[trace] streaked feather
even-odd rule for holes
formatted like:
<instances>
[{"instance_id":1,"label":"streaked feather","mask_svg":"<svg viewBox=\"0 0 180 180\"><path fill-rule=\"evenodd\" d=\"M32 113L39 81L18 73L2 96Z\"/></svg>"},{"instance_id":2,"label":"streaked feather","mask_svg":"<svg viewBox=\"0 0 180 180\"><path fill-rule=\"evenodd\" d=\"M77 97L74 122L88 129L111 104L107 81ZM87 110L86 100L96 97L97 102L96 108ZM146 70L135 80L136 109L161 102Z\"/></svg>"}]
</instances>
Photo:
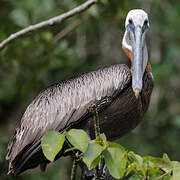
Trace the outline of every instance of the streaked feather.
<instances>
[{"instance_id":1,"label":"streaked feather","mask_svg":"<svg viewBox=\"0 0 180 180\"><path fill-rule=\"evenodd\" d=\"M77 123L81 123L80 119L81 120L88 115L88 110L92 104L97 104L100 111L105 107L108 101L103 101L106 99L111 99L114 97L124 89L130 81L131 79L129 68L125 65L114 65L109 67L100 69L80 76L76 78L60 83L55 84L49 87L38 95L35 99L27 108L21 120L19 127L17 128L12 141L9 147L9 151L7 157L10 163L9 169L12 172L20 165L23 170L23 166L26 162L35 152L39 150L39 144L36 148L35 144L40 141L41 137L49 130L55 130L62 131L66 128ZM24 148L28 149L23 153ZM17 158L21 163L16 162ZM25 154L29 157L27 157L22 154ZM30 153L26 154L26 151Z\"/></svg>"}]
</instances>

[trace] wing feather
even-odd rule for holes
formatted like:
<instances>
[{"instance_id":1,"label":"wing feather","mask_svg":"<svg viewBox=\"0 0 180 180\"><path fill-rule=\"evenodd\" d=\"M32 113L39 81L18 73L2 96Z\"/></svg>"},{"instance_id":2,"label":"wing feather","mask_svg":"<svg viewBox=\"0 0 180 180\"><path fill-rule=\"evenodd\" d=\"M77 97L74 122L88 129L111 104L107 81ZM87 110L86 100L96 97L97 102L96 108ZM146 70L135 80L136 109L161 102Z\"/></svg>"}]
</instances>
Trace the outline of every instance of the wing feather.
<instances>
[{"instance_id":1,"label":"wing feather","mask_svg":"<svg viewBox=\"0 0 180 180\"><path fill-rule=\"evenodd\" d=\"M69 126L73 123L79 122L79 120L88 113L88 108L93 104L101 103L105 98L109 97L111 98L122 91L130 81L130 72L129 68L125 65L114 65L107 68L103 68L80 76L76 78L60 83L53 85L49 87L38 95L33 102L29 105L24 114L21 120L19 127L17 128L12 141L9 147L9 152L7 158L11 163L25 147L38 141L39 141L46 131L51 130L56 130L61 131Z\"/></svg>"}]
</instances>

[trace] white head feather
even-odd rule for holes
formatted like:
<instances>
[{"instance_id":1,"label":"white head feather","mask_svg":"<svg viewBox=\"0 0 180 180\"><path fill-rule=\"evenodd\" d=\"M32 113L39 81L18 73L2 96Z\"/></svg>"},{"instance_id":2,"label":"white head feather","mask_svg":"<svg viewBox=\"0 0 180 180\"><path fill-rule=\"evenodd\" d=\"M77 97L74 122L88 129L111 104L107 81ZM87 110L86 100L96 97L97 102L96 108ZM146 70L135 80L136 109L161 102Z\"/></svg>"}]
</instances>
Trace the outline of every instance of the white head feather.
<instances>
[{"instance_id":1,"label":"white head feather","mask_svg":"<svg viewBox=\"0 0 180 180\"><path fill-rule=\"evenodd\" d=\"M145 20L149 21L148 20L148 15L144 10L140 9L134 9L130 11L129 11L128 15L127 15L125 23L125 26L126 28L129 23L129 20L132 20L135 26L141 25L140 26L142 27L144 23Z\"/></svg>"},{"instance_id":2,"label":"white head feather","mask_svg":"<svg viewBox=\"0 0 180 180\"><path fill-rule=\"evenodd\" d=\"M131 20L135 26L135 27L137 26L141 26L141 28L146 20L147 22L148 27L149 25L148 15L144 10L140 9L134 9L130 11L129 12L127 15L125 23L125 27L127 27L129 24ZM132 50L132 48L129 41L130 41L129 38L127 31L128 30L126 30L124 35L122 43L124 47L130 50L131 52Z\"/></svg>"}]
</instances>

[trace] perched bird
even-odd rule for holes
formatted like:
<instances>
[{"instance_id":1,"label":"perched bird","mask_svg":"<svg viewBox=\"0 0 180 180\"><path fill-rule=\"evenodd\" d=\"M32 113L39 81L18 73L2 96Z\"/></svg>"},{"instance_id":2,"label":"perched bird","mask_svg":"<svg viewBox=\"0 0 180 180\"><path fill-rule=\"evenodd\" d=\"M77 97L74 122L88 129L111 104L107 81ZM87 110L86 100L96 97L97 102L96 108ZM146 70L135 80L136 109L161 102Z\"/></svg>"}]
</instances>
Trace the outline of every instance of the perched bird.
<instances>
[{"instance_id":1,"label":"perched bird","mask_svg":"<svg viewBox=\"0 0 180 180\"><path fill-rule=\"evenodd\" d=\"M114 65L96 70L69 80L52 85L40 93L27 108L21 120L19 125L16 129L13 138L9 145L7 157L6 158L9 162L9 174L17 175L28 169L49 163L42 152L41 143L40 144L42 136L49 130L55 130L61 132L65 129L76 128L82 128L87 132L90 138L94 138L94 124L92 118L93 115L88 110L92 105L96 105L99 116L100 130L105 133L108 139L116 139L127 133L136 127L143 118L145 112L147 111L153 87L153 78L149 61L147 48L145 40L146 34L149 28L149 22L147 13L140 9L134 9L128 13L125 24L125 28L126 28L122 42L122 47L125 53L131 61L131 68L125 65L121 64Z\"/></svg>"}]
</instances>

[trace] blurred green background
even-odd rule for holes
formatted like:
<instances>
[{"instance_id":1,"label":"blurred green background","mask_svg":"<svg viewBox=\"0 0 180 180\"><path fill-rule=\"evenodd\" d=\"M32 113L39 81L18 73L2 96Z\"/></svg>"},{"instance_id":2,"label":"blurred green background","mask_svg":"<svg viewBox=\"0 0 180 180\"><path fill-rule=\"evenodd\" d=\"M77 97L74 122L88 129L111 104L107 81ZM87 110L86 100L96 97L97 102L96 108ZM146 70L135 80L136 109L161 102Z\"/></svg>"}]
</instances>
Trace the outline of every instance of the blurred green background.
<instances>
[{"instance_id":1,"label":"blurred green background","mask_svg":"<svg viewBox=\"0 0 180 180\"><path fill-rule=\"evenodd\" d=\"M151 28L147 39L150 59L155 80L155 87L152 95L150 107L142 123L132 132L120 139L120 143L128 149L136 152L142 155L148 155L161 156L164 151L174 160L180 160L180 54L180 1L172 0L102 0L102 3L89 9L87 12L72 18L60 25L49 27L43 29L29 34L22 38L17 39L0 52L0 179L7 180L12 178L6 176L7 167L7 163L4 158L6 152L7 144L12 134L15 127L20 120L27 106L38 94L42 90L46 87L51 84L97 68L116 63L130 63L124 55L121 48L121 43L124 30L124 22L128 11L133 8L142 8L148 12L150 21ZM17 1L13 0L0 0L0 40L4 39L9 35L31 24L33 24L65 12L83 2L80 0L21 0ZM71 160L68 158L63 158L57 162L51 164L46 173L39 172L39 169L27 172L16 179L20 180L26 179L33 180L61 179L66 180L70 176ZM71 32L64 38L63 34L67 29Z\"/></svg>"}]
</instances>

